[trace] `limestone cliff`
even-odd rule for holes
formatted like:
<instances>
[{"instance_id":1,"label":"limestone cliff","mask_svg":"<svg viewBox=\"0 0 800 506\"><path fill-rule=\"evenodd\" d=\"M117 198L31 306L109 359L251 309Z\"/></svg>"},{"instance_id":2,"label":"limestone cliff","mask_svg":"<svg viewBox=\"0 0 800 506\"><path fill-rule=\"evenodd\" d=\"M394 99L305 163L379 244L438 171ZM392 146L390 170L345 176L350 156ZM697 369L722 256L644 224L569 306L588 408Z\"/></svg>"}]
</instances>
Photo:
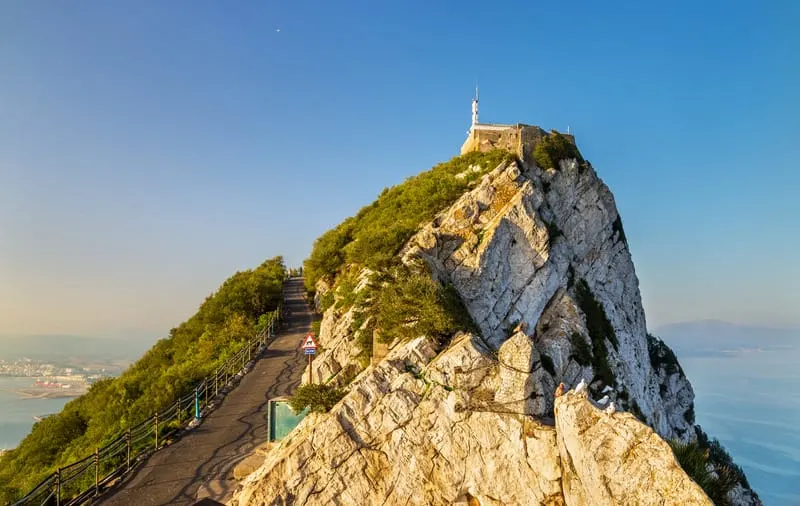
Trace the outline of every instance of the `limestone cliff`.
<instances>
[{"instance_id":1,"label":"limestone cliff","mask_svg":"<svg viewBox=\"0 0 800 506\"><path fill-rule=\"evenodd\" d=\"M453 287L480 331L458 333L446 345L425 335L390 343L388 356L365 357L363 340L353 338L370 323L354 306L327 303L319 335L323 351L313 364L314 381L347 386L348 394L327 414L307 417L293 433L267 456L263 466L243 482L233 504L544 504L711 504L706 494L681 470L664 438L687 442L694 440L693 390L671 351L658 339L648 335L636 274L612 194L587 162L563 159L555 168L540 168L520 150L525 159L501 164L423 227L404 245L399 257L407 266L424 266L435 280ZM728 497L731 504L761 504L741 483ZM347 267L357 273L354 294L368 285L376 273L356 266ZM570 389L583 381L589 384L585 392L553 396L560 382ZM338 300L335 289L320 284L318 295ZM603 413L597 406L616 408L616 413Z\"/></svg>"}]
</instances>

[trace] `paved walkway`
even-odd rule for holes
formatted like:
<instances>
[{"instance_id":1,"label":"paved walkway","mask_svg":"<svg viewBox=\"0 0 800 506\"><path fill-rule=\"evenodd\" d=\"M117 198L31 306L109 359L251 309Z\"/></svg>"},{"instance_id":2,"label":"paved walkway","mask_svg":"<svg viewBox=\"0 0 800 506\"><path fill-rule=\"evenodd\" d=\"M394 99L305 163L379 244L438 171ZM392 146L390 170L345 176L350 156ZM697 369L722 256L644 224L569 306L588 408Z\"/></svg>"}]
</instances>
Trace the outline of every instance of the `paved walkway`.
<instances>
[{"instance_id":1,"label":"paved walkway","mask_svg":"<svg viewBox=\"0 0 800 506\"><path fill-rule=\"evenodd\" d=\"M227 395L221 405L206 418L201 425L175 443L152 455L142 467L118 489L111 492L99 502L105 506L193 505L201 499L210 499L223 503L231 497L236 485L232 475L233 468L254 449L267 440L266 413L267 399L281 395L289 395L299 384L306 360L300 347L303 336L310 330L311 314L305 301L302 279L294 278L285 283L284 306L289 312L285 325L264 355L242 379L239 385Z\"/></svg>"}]
</instances>

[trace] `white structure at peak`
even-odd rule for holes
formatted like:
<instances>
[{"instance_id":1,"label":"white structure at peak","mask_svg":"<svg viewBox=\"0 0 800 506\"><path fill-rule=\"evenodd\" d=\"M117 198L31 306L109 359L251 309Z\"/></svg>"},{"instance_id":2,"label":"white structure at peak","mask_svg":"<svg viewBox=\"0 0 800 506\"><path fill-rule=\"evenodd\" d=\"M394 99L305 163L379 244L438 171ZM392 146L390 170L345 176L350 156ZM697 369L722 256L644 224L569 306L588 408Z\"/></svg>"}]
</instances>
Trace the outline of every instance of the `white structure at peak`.
<instances>
[{"instance_id":1,"label":"white structure at peak","mask_svg":"<svg viewBox=\"0 0 800 506\"><path fill-rule=\"evenodd\" d=\"M478 124L478 89L476 85L476 92L474 97L472 101L472 125L473 127Z\"/></svg>"}]
</instances>

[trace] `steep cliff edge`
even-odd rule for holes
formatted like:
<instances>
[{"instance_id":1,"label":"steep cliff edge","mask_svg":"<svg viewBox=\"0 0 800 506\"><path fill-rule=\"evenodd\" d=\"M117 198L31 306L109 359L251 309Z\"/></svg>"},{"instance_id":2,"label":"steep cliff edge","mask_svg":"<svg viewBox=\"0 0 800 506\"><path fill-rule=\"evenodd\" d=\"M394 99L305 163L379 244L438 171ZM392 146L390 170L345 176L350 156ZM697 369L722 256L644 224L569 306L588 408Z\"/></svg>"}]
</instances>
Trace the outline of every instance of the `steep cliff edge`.
<instances>
[{"instance_id":1,"label":"steep cliff edge","mask_svg":"<svg viewBox=\"0 0 800 506\"><path fill-rule=\"evenodd\" d=\"M470 179L463 192L421 226L414 225L388 260L351 263L341 259L318 285L317 299L324 312L320 338L323 351L313 364L315 382L347 387L349 393L329 413L310 417L266 457L264 465L244 482L234 504L269 503L448 504L478 500L482 504L624 504L709 504L709 498L682 471L664 439L691 444L696 438L692 388L668 346L647 333L636 274L613 196L588 163L578 158L555 161L556 167L540 167L528 156L523 160L507 158L490 166L473 163L451 177L449 185ZM373 246L352 232L380 199L329 241L347 256ZM742 477L719 503L760 504ZM585 393L553 396L560 382L571 388L583 381L589 385ZM618 413L605 415L596 407L613 405ZM390 349L384 358L374 346L382 342Z\"/></svg>"}]
</instances>

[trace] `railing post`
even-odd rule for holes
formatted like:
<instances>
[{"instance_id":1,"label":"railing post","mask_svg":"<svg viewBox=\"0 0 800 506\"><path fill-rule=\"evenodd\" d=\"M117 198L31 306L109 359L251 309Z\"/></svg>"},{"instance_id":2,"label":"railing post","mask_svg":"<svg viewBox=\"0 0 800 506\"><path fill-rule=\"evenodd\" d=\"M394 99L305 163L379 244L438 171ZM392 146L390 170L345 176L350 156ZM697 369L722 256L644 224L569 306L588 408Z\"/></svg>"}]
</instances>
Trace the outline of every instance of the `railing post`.
<instances>
[{"instance_id":1,"label":"railing post","mask_svg":"<svg viewBox=\"0 0 800 506\"><path fill-rule=\"evenodd\" d=\"M126 448L127 452L126 459L127 471L131 470L130 469L131 446L131 432L130 428L128 428L126 434Z\"/></svg>"},{"instance_id":2,"label":"railing post","mask_svg":"<svg viewBox=\"0 0 800 506\"><path fill-rule=\"evenodd\" d=\"M60 506L61 492L61 468L59 467L56 472L56 506Z\"/></svg>"},{"instance_id":3,"label":"railing post","mask_svg":"<svg viewBox=\"0 0 800 506\"><path fill-rule=\"evenodd\" d=\"M96 447L94 459L95 469L95 497L99 496L99 448Z\"/></svg>"},{"instance_id":4,"label":"railing post","mask_svg":"<svg viewBox=\"0 0 800 506\"><path fill-rule=\"evenodd\" d=\"M201 417L200 412L199 394L199 390L195 388L195 419L199 421Z\"/></svg>"},{"instance_id":5,"label":"railing post","mask_svg":"<svg viewBox=\"0 0 800 506\"><path fill-rule=\"evenodd\" d=\"M180 425L182 420L181 411L182 413L181 399L179 398L176 402L177 420L179 425Z\"/></svg>"},{"instance_id":6,"label":"railing post","mask_svg":"<svg viewBox=\"0 0 800 506\"><path fill-rule=\"evenodd\" d=\"M158 435L159 437L158 430L158 412L156 412L154 416L155 428L155 450L158 450Z\"/></svg>"},{"instance_id":7,"label":"railing post","mask_svg":"<svg viewBox=\"0 0 800 506\"><path fill-rule=\"evenodd\" d=\"M218 368L215 372L214 380L215 392L215 397L218 396L218 384L219 374L219 370Z\"/></svg>"},{"instance_id":8,"label":"railing post","mask_svg":"<svg viewBox=\"0 0 800 506\"><path fill-rule=\"evenodd\" d=\"M205 402L206 408L208 405L208 392L209 388L208 381L204 381L204 388Z\"/></svg>"}]
</instances>

